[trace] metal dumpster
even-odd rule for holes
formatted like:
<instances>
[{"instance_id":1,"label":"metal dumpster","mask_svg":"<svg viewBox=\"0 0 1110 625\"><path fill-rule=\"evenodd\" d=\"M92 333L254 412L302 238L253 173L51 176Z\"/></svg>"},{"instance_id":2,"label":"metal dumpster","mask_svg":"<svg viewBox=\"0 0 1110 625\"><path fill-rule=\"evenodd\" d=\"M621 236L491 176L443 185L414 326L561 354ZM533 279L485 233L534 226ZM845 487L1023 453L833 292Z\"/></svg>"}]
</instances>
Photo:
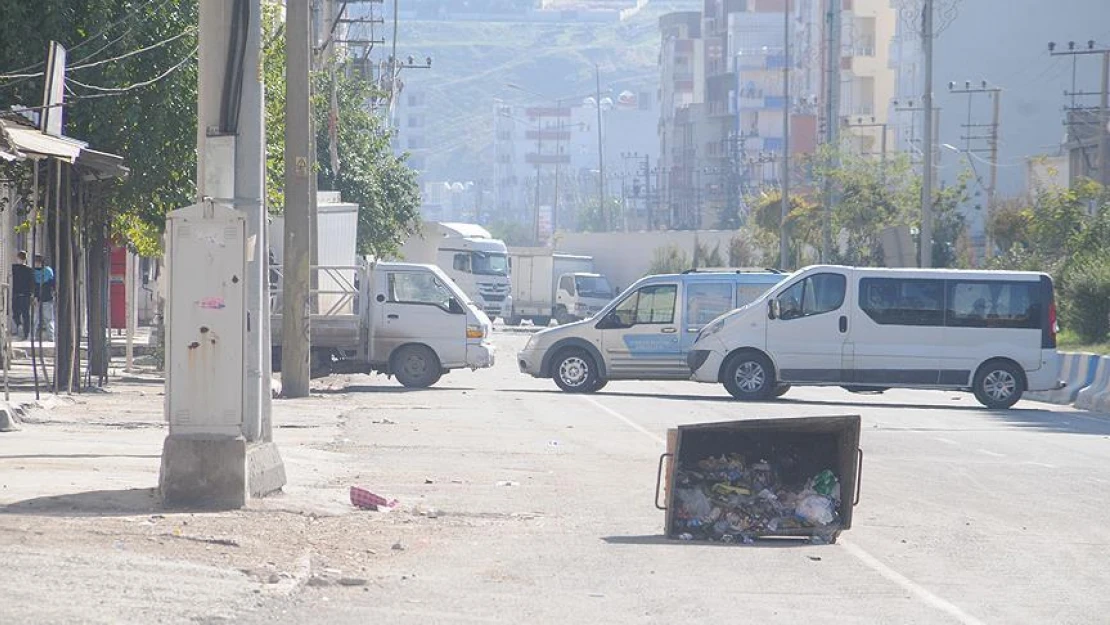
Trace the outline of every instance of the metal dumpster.
<instances>
[{"instance_id":1,"label":"metal dumpster","mask_svg":"<svg viewBox=\"0 0 1110 625\"><path fill-rule=\"evenodd\" d=\"M840 532L851 527L853 509L859 500L863 453L859 447L860 417L856 415L762 419L685 425L668 431L667 452L660 456L655 505L666 512L665 531L668 538L728 542L748 542L760 537L799 537L821 542L835 542ZM665 486L665 503L659 503L660 488Z\"/></svg>"}]
</instances>

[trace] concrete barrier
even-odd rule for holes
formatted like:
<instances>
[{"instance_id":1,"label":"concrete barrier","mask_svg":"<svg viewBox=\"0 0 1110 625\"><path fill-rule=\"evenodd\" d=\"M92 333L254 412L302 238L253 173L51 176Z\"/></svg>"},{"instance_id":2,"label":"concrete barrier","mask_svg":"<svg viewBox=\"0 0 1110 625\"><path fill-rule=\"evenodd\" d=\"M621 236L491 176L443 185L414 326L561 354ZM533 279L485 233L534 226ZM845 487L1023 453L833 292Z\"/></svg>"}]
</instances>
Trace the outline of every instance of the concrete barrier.
<instances>
[{"instance_id":1,"label":"concrete barrier","mask_svg":"<svg viewBox=\"0 0 1110 625\"><path fill-rule=\"evenodd\" d=\"M1099 358L1097 354L1081 353L1061 353L1059 379L1066 383L1065 388L1056 390L1032 392L1026 394L1025 398L1036 401L1062 405L1074 403L1080 391L1088 386L1094 381Z\"/></svg>"},{"instance_id":2,"label":"concrete barrier","mask_svg":"<svg viewBox=\"0 0 1110 625\"><path fill-rule=\"evenodd\" d=\"M1099 358L1094 381L1086 388L1080 391L1075 402L1075 406L1082 409L1100 412L1110 413L1110 357L1103 356Z\"/></svg>"}]
</instances>

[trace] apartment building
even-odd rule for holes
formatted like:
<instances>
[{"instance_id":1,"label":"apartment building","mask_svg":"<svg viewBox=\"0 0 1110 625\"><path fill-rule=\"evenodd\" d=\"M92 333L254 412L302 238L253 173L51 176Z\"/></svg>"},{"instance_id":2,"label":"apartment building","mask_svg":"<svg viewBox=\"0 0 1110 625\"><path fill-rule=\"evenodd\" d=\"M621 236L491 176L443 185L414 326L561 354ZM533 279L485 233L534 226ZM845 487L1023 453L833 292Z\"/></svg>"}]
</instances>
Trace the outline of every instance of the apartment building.
<instances>
[{"instance_id":1,"label":"apartment building","mask_svg":"<svg viewBox=\"0 0 1110 625\"><path fill-rule=\"evenodd\" d=\"M784 115L789 117L791 154L812 153L828 120L818 120L830 76L826 69L828 0L791 0L787 16L787 0L704 0L701 12L676 12L661 17L660 88L661 111L658 128L661 154L660 192L671 209L673 227L681 228L733 223L746 217L745 196L761 188L780 185L785 152ZM880 154L884 130L890 123L890 100L898 93L891 46L897 31L897 12L889 0L841 0L840 103L836 122L846 147L862 154ZM789 99L785 74L787 40L790 45Z\"/></svg>"}]
</instances>

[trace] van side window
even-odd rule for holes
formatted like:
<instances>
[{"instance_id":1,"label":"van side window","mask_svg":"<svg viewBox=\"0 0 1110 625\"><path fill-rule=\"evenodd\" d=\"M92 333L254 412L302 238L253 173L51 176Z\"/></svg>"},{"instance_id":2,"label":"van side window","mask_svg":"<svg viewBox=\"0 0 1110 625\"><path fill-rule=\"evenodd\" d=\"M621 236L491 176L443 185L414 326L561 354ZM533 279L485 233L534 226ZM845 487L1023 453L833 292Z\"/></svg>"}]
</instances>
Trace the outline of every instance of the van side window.
<instances>
[{"instance_id":1,"label":"van side window","mask_svg":"<svg viewBox=\"0 0 1110 625\"><path fill-rule=\"evenodd\" d=\"M434 305L447 310L452 297L449 291L438 279L434 274L422 272L398 272L388 274L388 301L403 304L413 304Z\"/></svg>"},{"instance_id":2,"label":"van side window","mask_svg":"<svg viewBox=\"0 0 1110 625\"><path fill-rule=\"evenodd\" d=\"M846 292L846 278L841 274L814 274L794 284L778 296L782 321L821 314L837 310L843 305Z\"/></svg>"},{"instance_id":3,"label":"van side window","mask_svg":"<svg viewBox=\"0 0 1110 625\"><path fill-rule=\"evenodd\" d=\"M686 325L691 326L703 326L722 314L732 309L732 286L728 283L687 283L686 292Z\"/></svg>"},{"instance_id":4,"label":"van side window","mask_svg":"<svg viewBox=\"0 0 1110 625\"><path fill-rule=\"evenodd\" d=\"M736 295L735 308L740 308L754 301L770 289L772 285L768 284L738 284L736 288Z\"/></svg>"},{"instance_id":5,"label":"van side window","mask_svg":"<svg viewBox=\"0 0 1110 625\"><path fill-rule=\"evenodd\" d=\"M890 278L862 278L860 282L859 304L861 309L873 320L881 325L926 326L944 326L944 281L938 280Z\"/></svg>"},{"instance_id":6,"label":"van side window","mask_svg":"<svg viewBox=\"0 0 1110 625\"><path fill-rule=\"evenodd\" d=\"M453 264L453 269L469 273L471 269L470 264L470 255L465 253L458 253L454 255Z\"/></svg>"},{"instance_id":7,"label":"van side window","mask_svg":"<svg viewBox=\"0 0 1110 625\"><path fill-rule=\"evenodd\" d=\"M949 281L948 302L946 314L946 325L953 327L976 327L1022 329L1039 329L1041 325L1041 303L1039 283L1032 282L971 281Z\"/></svg>"},{"instance_id":8,"label":"van side window","mask_svg":"<svg viewBox=\"0 0 1110 625\"><path fill-rule=\"evenodd\" d=\"M641 288L624 299L613 311L624 326L628 326L644 324L668 324L673 323L677 293L677 285L649 285Z\"/></svg>"},{"instance_id":9,"label":"van side window","mask_svg":"<svg viewBox=\"0 0 1110 625\"><path fill-rule=\"evenodd\" d=\"M573 276L565 275L560 278L560 289L567 291L570 295L574 296L575 294L574 281Z\"/></svg>"}]
</instances>

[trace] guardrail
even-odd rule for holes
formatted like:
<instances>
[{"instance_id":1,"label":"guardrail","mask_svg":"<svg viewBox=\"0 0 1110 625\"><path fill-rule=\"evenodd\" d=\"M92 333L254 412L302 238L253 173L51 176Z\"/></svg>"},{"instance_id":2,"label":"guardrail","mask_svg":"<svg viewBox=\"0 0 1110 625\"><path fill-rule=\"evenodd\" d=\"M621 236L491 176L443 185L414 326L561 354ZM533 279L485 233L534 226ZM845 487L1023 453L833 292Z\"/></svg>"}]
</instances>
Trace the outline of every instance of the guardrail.
<instances>
[{"instance_id":1,"label":"guardrail","mask_svg":"<svg viewBox=\"0 0 1110 625\"><path fill-rule=\"evenodd\" d=\"M1095 373L1093 382L1077 394L1075 406L1082 409L1100 412L1110 413L1110 357L1103 356L1099 358Z\"/></svg>"},{"instance_id":2,"label":"guardrail","mask_svg":"<svg viewBox=\"0 0 1110 625\"><path fill-rule=\"evenodd\" d=\"M1097 354L1083 353L1061 353L1061 368L1058 378L1067 384L1063 389L1027 393L1026 397L1032 400L1061 405L1075 403L1080 392L1092 384L1095 380L1097 366L1100 358Z\"/></svg>"}]
</instances>

